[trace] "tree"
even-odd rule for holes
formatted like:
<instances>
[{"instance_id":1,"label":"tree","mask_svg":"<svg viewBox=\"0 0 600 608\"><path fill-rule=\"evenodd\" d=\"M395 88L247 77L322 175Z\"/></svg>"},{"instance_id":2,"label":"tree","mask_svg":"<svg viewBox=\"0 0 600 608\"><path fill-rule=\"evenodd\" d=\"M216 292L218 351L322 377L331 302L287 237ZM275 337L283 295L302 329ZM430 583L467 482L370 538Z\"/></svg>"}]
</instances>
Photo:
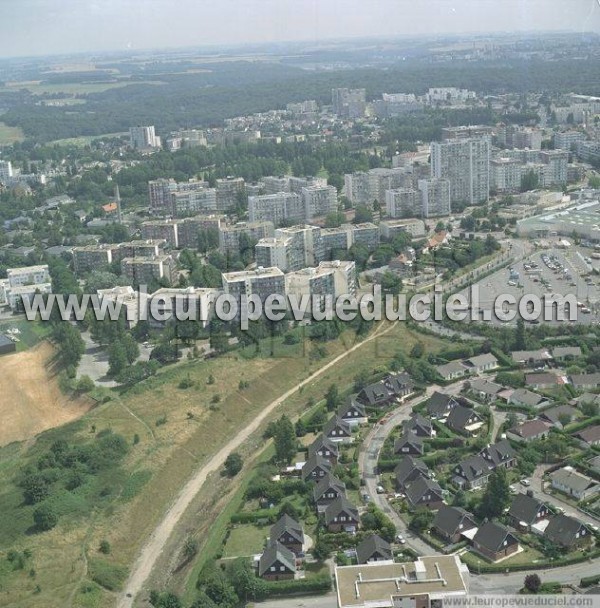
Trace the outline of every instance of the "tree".
<instances>
[{"instance_id":1,"label":"tree","mask_svg":"<svg viewBox=\"0 0 600 608\"><path fill-rule=\"evenodd\" d=\"M384 294L398 295L402 290L403 284L401 278L395 274L387 270L383 275L381 279L381 287Z\"/></svg>"},{"instance_id":2,"label":"tree","mask_svg":"<svg viewBox=\"0 0 600 608\"><path fill-rule=\"evenodd\" d=\"M373 215L371 211L365 206L360 206L360 205L356 207L354 220L353 221L354 224L367 223L373 221Z\"/></svg>"},{"instance_id":3,"label":"tree","mask_svg":"<svg viewBox=\"0 0 600 608\"><path fill-rule=\"evenodd\" d=\"M326 406L328 411L332 411L336 410L339 404L339 394L337 386L333 383L328 389L325 396L326 402Z\"/></svg>"},{"instance_id":4,"label":"tree","mask_svg":"<svg viewBox=\"0 0 600 608\"><path fill-rule=\"evenodd\" d=\"M77 391L84 393L91 392L95 387L94 381L87 375L83 375L77 382Z\"/></svg>"},{"instance_id":5,"label":"tree","mask_svg":"<svg viewBox=\"0 0 600 608\"><path fill-rule=\"evenodd\" d=\"M288 465L296 454L297 448L297 441L294 427L288 416L284 415L277 421L274 434L275 454L275 458L276 462Z\"/></svg>"},{"instance_id":6,"label":"tree","mask_svg":"<svg viewBox=\"0 0 600 608\"><path fill-rule=\"evenodd\" d=\"M236 475L242 470L243 466L243 460L240 454L236 452L232 452L234 453L229 454L224 464L226 474L230 477L234 477Z\"/></svg>"},{"instance_id":7,"label":"tree","mask_svg":"<svg viewBox=\"0 0 600 608\"><path fill-rule=\"evenodd\" d=\"M109 349L108 358L109 368L108 375L112 376L116 376L127 367L128 363L127 354L125 348L121 342L122 341L115 341Z\"/></svg>"},{"instance_id":8,"label":"tree","mask_svg":"<svg viewBox=\"0 0 600 608\"><path fill-rule=\"evenodd\" d=\"M541 587L541 580L538 574L534 573L526 576L524 580L524 586L530 593L537 594Z\"/></svg>"},{"instance_id":9,"label":"tree","mask_svg":"<svg viewBox=\"0 0 600 608\"><path fill-rule=\"evenodd\" d=\"M264 599L266 591L266 582L257 577L249 560L242 558L238 558L229 564L227 568L227 576L233 587L237 596L245 602L252 600L254 601Z\"/></svg>"},{"instance_id":10,"label":"tree","mask_svg":"<svg viewBox=\"0 0 600 608\"><path fill-rule=\"evenodd\" d=\"M501 516L511 499L509 485L506 474L505 468L497 468L491 474L479 507L479 513L481 517L490 519Z\"/></svg>"},{"instance_id":11,"label":"tree","mask_svg":"<svg viewBox=\"0 0 600 608\"><path fill-rule=\"evenodd\" d=\"M431 525L433 521L434 517L434 513L427 509L420 509L415 512L412 518L409 525L410 528L418 532L422 532L428 529Z\"/></svg>"},{"instance_id":12,"label":"tree","mask_svg":"<svg viewBox=\"0 0 600 608\"><path fill-rule=\"evenodd\" d=\"M110 554L112 549L111 546L110 542L106 540L102 540L100 543L99 548L99 552L104 553L102 554L108 555Z\"/></svg>"},{"instance_id":13,"label":"tree","mask_svg":"<svg viewBox=\"0 0 600 608\"><path fill-rule=\"evenodd\" d=\"M422 358L425 353L425 348L422 342L416 342L412 348L410 354L411 358L418 359Z\"/></svg>"},{"instance_id":14,"label":"tree","mask_svg":"<svg viewBox=\"0 0 600 608\"><path fill-rule=\"evenodd\" d=\"M516 333L515 337L514 346L514 350L521 351L527 349L527 338L525 326L523 319L519 317L517 321Z\"/></svg>"},{"instance_id":15,"label":"tree","mask_svg":"<svg viewBox=\"0 0 600 608\"><path fill-rule=\"evenodd\" d=\"M535 171L531 170L526 171L521 178L521 184L520 186L521 192L531 191L537 189L539 186L539 178Z\"/></svg>"},{"instance_id":16,"label":"tree","mask_svg":"<svg viewBox=\"0 0 600 608\"><path fill-rule=\"evenodd\" d=\"M58 522L58 517L49 504L43 504L34 510L33 517L34 522L38 530L42 531L46 531L50 530L56 526Z\"/></svg>"}]
</instances>

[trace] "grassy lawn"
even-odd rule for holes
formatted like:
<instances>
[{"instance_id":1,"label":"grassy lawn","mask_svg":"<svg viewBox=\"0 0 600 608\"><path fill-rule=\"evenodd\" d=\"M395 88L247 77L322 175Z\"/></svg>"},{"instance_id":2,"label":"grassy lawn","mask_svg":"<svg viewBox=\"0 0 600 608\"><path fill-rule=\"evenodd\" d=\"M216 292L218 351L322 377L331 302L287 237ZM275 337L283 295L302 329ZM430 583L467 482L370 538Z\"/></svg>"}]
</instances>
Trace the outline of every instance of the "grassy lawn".
<instances>
[{"instance_id":1,"label":"grassy lawn","mask_svg":"<svg viewBox=\"0 0 600 608\"><path fill-rule=\"evenodd\" d=\"M51 330L49 323L34 321L29 321L21 319L17 319L13 321L9 320L0 322L0 333L5 333L8 329L15 328L20 332L14 336L18 338L17 347L17 351L21 351L26 350L34 346L49 335Z\"/></svg>"},{"instance_id":2,"label":"grassy lawn","mask_svg":"<svg viewBox=\"0 0 600 608\"><path fill-rule=\"evenodd\" d=\"M90 145L90 143L96 140L106 138L114 138L126 136L129 134L126 132L117 132L115 133L108 133L100 135L94 136L86 136L78 137L56 140L51 143L64 146L69 146L84 147Z\"/></svg>"},{"instance_id":3,"label":"grassy lawn","mask_svg":"<svg viewBox=\"0 0 600 608\"><path fill-rule=\"evenodd\" d=\"M269 526L260 527L252 525L238 525L232 529L223 551L223 558L245 557L261 553L264 547L264 543L269 533Z\"/></svg>"},{"instance_id":4,"label":"grassy lawn","mask_svg":"<svg viewBox=\"0 0 600 608\"><path fill-rule=\"evenodd\" d=\"M22 141L25 139L23 131L20 127L15 127L9 126L2 122L0 122L0 146L10 145L13 143Z\"/></svg>"},{"instance_id":5,"label":"grassy lawn","mask_svg":"<svg viewBox=\"0 0 600 608\"><path fill-rule=\"evenodd\" d=\"M496 564L499 570L503 567L513 566L525 564L530 564L544 560L543 554L535 549L527 546L521 545L523 550L519 553ZM494 564L471 550L461 554L461 560L471 569L476 573L479 566L489 566Z\"/></svg>"}]
</instances>

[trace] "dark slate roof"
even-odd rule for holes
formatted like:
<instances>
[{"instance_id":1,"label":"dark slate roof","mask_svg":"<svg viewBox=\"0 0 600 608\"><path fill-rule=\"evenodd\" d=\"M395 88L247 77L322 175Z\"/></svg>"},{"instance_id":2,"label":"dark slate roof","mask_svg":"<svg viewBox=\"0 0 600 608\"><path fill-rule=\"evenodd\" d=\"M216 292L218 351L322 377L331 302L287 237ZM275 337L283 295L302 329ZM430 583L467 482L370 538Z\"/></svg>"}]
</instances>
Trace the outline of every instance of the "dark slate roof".
<instances>
[{"instance_id":1,"label":"dark slate roof","mask_svg":"<svg viewBox=\"0 0 600 608\"><path fill-rule=\"evenodd\" d=\"M412 472L416 470L420 472L421 476L428 477L430 472L426 464L418 458L409 455L404 457L396 467L394 471L396 479L400 484L404 484L404 481L409 477Z\"/></svg>"},{"instance_id":2,"label":"dark slate roof","mask_svg":"<svg viewBox=\"0 0 600 608\"><path fill-rule=\"evenodd\" d=\"M376 534L372 534L364 539L356 548L357 559L359 564L366 564L373 555L373 554L378 553L383 557L391 560L393 559L391 547L389 543Z\"/></svg>"},{"instance_id":3,"label":"dark slate roof","mask_svg":"<svg viewBox=\"0 0 600 608\"><path fill-rule=\"evenodd\" d=\"M316 484L313 490L313 496L315 501L318 501L323 495L326 492L331 488L337 490L340 494L345 495L346 487L344 483L335 476L329 473Z\"/></svg>"},{"instance_id":4,"label":"dark slate roof","mask_svg":"<svg viewBox=\"0 0 600 608\"><path fill-rule=\"evenodd\" d=\"M408 420L404 421L403 426L405 432L412 431L416 432L418 426L423 430L429 435L431 435L432 429L432 422L429 420L418 414L413 416Z\"/></svg>"},{"instance_id":5,"label":"dark slate roof","mask_svg":"<svg viewBox=\"0 0 600 608\"><path fill-rule=\"evenodd\" d=\"M328 460L317 454L315 455L308 459L308 460L303 467L302 472L302 476L305 480L309 475L315 468L319 467L327 471L331 471L332 466Z\"/></svg>"},{"instance_id":6,"label":"dark slate roof","mask_svg":"<svg viewBox=\"0 0 600 608\"><path fill-rule=\"evenodd\" d=\"M304 535L302 525L285 513L271 528L270 533L270 537L272 540L276 540L280 538L283 533L288 533L300 543L304 543Z\"/></svg>"},{"instance_id":7,"label":"dark slate roof","mask_svg":"<svg viewBox=\"0 0 600 608\"><path fill-rule=\"evenodd\" d=\"M347 414L349 410L354 409L358 411L362 417L367 417L365 406L358 401L354 395L346 400L344 404L342 404L338 410L338 416L343 418Z\"/></svg>"},{"instance_id":8,"label":"dark slate roof","mask_svg":"<svg viewBox=\"0 0 600 608\"><path fill-rule=\"evenodd\" d=\"M437 415L441 415L447 413L453 406L453 401L456 405L456 400L451 396L436 391L430 397L427 404L427 410L430 414Z\"/></svg>"},{"instance_id":9,"label":"dark slate roof","mask_svg":"<svg viewBox=\"0 0 600 608\"><path fill-rule=\"evenodd\" d=\"M409 375L405 372L390 374L380 381L369 385L360 391L357 397L360 401L367 405L375 406L390 400L406 391L407 388L412 389L413 383Z\"/></svg>"},{"instance_id":10,"label":"dark slate roof","mask_svg":"<svg viewBox=\"0 0 600 608\"><path fill-rule=\"evenodd\" d=\"M559 423L559 419L561 415L566 414L570 416L572 420L579 415L579 411L572 406L568 405L560 405L548 409L539 414L540 417L554 424Z\"/></svg>"},{"instance_id":11,"label":"dark slate roof","mask_svg":"<svg viewBox=\"0 0 600 608\"><path fill-rule=\"evenodd\" d=\"M325 447L333 454L337 457L339 453L338 444L332 441L327 437L322 434L317 437L313 443L309 446L308 451L309 458L316 455L317 451L321 449L321 447Z\"/></svg>"},{"instance_id":12,"label":"dark slate roof","mask_svg":"<svg viewBox=\"0 0 600 608\"><path fill-rule=\"evenodd\" d=\"M450 412L446 421L447 426L455 430L465 431L469 420L473 415L481 421L481 416L472 409L457 404Z\"/></svg>"},{"instance_id":13,"label":"dark slate roof","mask_svg":"<svg viewBox=\"0 0 600 608\"><path fill-rule=\"evenodd\" d=\"M474 537L473 542L493 552L497 552L501 549L506 538L511 536L515 541L516 539L505 526L494 522L485 522L478 530Z\"/></svg>"},{"instance_id":14,"label":"dark slate roof","mask_svg":"<svg viewBox=\"0 0 600 608\"><path fill-rule=\"evenodd\" d=\"M394 442L394 452L397 453L400 451L403 446L408 446L413 447L419 451L422 454L424 450L423 442L423 438L415 435L411 433L412 434L406 434L401 437Z\"/></svg>"},{"instance_id":15,"label":"dark slate roof","mask_svg":"<svg viewBox=\"0 0 600 608\"><path fill-rule=\"evenodd\" d=\"M563 514L558 514L551 518L549 523L544 533L546 538L552 542L567 547L571 545L576 539L576 535L583 524L578 520ZM590 533L588 529L588 534Z\"/></svg>"},{"instance_id":16,"label":"dark slate roof","mask_svg":"<svg viewBox=\"0 0 600 608\"><path fill-rule=\"evenodd\" d=\"M358 509L344 496L340 496L327 507L324 515L326 524L332 523L334 518L340 514L343 511L353 516L356 521L359 521Z\"/></svg>"},{"instance_id":17,"label":"dark slate roof","mask_svg":"<svg viewBox=\"0 0 600 608\"><path fill-rule=\"evenodd\" d=\"M296 570L296 561L295 556L292 551L288 549L284 546L277 542L273 542L268 545L261 556L259 563L259 575L261 576L268 572L269 568L275 563L279 561L294 573Z\"/></svg>"},{"instance_id":18,"label":"dark slate roof","mask_svg":"<svg viewBox=\"0 0 600 608\"><path fill-rule=\"evenodd\" d=\"M488 455L490 460L495 466L515 458L516 454L515 450L511 446L508 440L504 439L483 449L480 453L485 459Z\"/></svg>"},{"instance_id":19,"label":"dark slate roof","mask_svg":"<svg viewBox=\"0 0 600 608\"><path fill-rule=\"evenodd\" d=\"M490 463L480 455L473 455L460 462L458 466L460 467L463 473L463 477L468 481L471 482L490 473Z\"/></svg>"},{"instance_id":20,"label":"dark slate roof","mask_svg":"<svg viewBox=\"0 0 600 608\"><path fill-rule=\"evenodd\" d=\"M475 523L473 515L460 507L456 507L444 505L438 510L433 521L433 526L447 535L452 536L458 531L460 526L466 519L471 520L473 524Z\"/></svg>"},{"instance_id":21,"label":"dark slate roof","mask_svg":"<svg viewBox=\"0 0 600 608\"><path fill-rule=\"evenodd\" d=\"M323 428L323 434L327 436L332 430L338 428L348 435L352 435L352 430L347 422L338 416L336 415L329 419L325 424Z\"/></svg>"},{"instance_id":22,"label":"dark slate roof","mask_svg":"<svg viewBox=\"0 0 600 608\"><path fill-rule=\"evenodd\" d=\"M437 482L423 477L419 477L406 488L406 497L411 504L416 504L426 493L430 492L442 497L442 490Z\"/></svg>"},{"instance_id":23,"label":"dark slate roof","mask_svg":"<svg viewBox=\"0 0 600 608\"><path fill-rule=\"evenodd\" d=\"M544 504L533 497L523 494L517 494L513 499L508 513L511 517L520 522L524 522L530 525L535 521L538 511Z\"/></svg>"}]
</instances>

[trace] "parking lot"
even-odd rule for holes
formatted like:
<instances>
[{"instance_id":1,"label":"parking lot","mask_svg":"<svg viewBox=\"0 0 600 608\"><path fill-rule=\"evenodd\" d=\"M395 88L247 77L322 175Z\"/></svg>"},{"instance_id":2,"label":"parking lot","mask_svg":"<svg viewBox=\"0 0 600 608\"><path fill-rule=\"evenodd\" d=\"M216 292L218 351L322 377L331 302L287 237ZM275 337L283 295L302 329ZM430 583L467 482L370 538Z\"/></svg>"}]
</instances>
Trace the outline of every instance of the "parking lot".
<instances>
[{"instance_id":1,"label":"parking lot","mask_svg":"<svg viewBox=\"0 0 600 608\"><path fill-rule=\"evenodd\" d=\"M572 246L564 248L557 247L536 251L511 267L502 269L477 283L479 290L479 307L482 320L484 313L493 310L494 301L501 294L512 295L517 301L525 295L532 295L542 298L555 294L560 295L575 294L578 304L577 322L588 324L598 323L600 316L600 275L594 274L594 270L600 271L600 259L592 258L592 255L600 256L594 249L578 246ZM517 321L503 322L493 316L489 320L486 313L485 320L499 325L515 325ZM554 310L553 319L543 322L560 323ZM468 295L468 290L462 290L464 294ZM514 310L515 306L506 308Z\"/></svg>"}]
</instances>

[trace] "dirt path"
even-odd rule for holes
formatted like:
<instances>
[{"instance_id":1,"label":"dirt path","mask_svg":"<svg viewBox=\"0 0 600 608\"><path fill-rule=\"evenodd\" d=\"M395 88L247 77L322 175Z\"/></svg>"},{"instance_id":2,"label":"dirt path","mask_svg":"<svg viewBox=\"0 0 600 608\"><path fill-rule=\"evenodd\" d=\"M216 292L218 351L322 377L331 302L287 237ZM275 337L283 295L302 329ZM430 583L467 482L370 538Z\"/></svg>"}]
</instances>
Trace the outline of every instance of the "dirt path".
<instances>
[{"instance_id":1,"label":"dirt path","mask_svg":"<svg viewBox=\"0 0 600 608\"><path fill-rule=\"evenodd\" d=\"M304 380L297 384L277 399L269 404L253 422L242 430L207 462L186 484L150 537L133 566L130 576L117 602L117 608L132 608L135 598L141 591L166 543L186 510L206 481L209 475L221 469L228 455L242 445L261 425L269 415L287 399L304 386L310 383L333 367L346 357L367 343L389 332L395 327L396 322L383 330L378 329L370 336L335 358Z\"/></svg>"}]
</instances>

